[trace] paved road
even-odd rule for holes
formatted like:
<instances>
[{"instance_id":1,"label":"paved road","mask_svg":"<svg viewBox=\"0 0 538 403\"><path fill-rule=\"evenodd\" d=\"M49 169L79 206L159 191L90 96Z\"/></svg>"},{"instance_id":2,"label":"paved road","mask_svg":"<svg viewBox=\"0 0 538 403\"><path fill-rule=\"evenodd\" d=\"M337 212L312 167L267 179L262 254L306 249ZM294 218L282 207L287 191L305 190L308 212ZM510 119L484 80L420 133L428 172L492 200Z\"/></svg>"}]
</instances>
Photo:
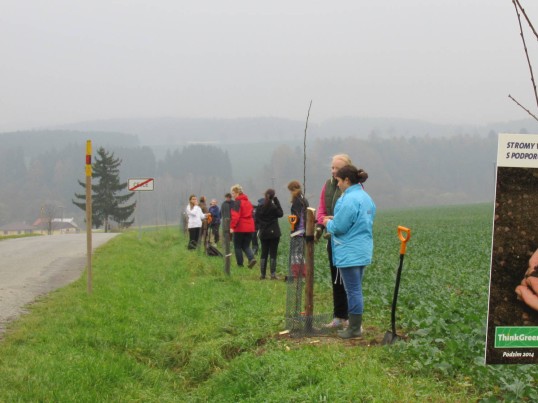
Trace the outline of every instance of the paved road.
<instances>
[{"instance_id":1,"label":"paved road","mask_svg":"<svg viewBox=\"0 0 538 403\"><path fill-rule=\"evenodd\" d=\"M5 240L0 242L0 333L2 333L7 322L14 319L24 312L24 306L33 301L39 296L66 285L78 279L86 266L86 233L80 234L62 234ZM92 248L97 248L118 234L95 233L92 237Z\"/></svg>"}]
</instances>

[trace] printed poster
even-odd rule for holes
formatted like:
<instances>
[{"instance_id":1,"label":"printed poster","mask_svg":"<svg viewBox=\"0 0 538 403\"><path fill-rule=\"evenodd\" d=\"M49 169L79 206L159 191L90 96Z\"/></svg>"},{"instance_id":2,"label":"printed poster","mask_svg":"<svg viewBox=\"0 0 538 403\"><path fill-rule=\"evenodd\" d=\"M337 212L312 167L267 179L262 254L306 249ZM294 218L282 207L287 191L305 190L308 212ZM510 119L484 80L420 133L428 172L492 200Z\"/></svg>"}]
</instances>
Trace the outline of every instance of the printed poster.
<instances>
[{"instance_id":1,"label":"printed poster","mask_svg":"<svg viewBox=\"0 0 538 403\"><path fill-rule=\"evenodd\" d=\"M538 362L538 251L538 183L538 135L522 134L499 134L497 160L495 202L493 224L486 349L485 356L486 364L532 364ZM535 252L536 265L529 265L529 261Z\"/></svg>"}]
</instances>

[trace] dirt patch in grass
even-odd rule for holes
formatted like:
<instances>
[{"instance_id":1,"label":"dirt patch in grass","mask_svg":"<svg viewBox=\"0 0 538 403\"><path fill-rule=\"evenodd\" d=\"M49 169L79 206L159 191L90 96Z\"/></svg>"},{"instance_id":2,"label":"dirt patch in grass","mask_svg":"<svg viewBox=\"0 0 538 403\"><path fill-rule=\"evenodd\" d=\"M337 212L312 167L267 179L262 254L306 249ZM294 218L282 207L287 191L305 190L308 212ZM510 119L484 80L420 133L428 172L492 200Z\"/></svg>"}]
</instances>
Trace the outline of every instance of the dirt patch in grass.
<instances>
[{"instance_id":1,"label":"dirt patch in grass","mask_svg":"<svg viewBox=\"0 0 538 403\"><path fill-rule=\"evenodd\" d=\"M381 346L386 332L387 331L373 326L368 326L363 328L363 334L361 338L353 339L343 339L339 337L335 331L327 334L317 335L314 334L309 336L295 335L289 332L285 331L275 335L274 338L278 340L285 341L291 345L321 345L336 344L336 343L351 347L366 347ZM407 335L397 332L397 334L403 341L407 340Z\"/></svg>"}]
</instances>

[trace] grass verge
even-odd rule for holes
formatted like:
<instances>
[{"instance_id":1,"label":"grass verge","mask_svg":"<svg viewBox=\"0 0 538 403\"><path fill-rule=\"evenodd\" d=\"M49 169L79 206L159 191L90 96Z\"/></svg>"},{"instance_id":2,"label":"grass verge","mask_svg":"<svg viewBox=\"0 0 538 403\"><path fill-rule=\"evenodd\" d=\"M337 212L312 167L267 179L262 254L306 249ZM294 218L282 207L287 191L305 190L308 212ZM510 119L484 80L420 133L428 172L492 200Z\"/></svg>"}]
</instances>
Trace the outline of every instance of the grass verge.
<instances>
[{"instance_id":1,"label":"grass verge","mask_svg":"<svg viewBox=\"0 0 538 403\"><path fill-rule=\"evenodd\" d=\"M397 320L408 341L396 346L358 346L333 337L292 339L277 336L284 327L286 284L282 281L259 281L257 270L239 269L232 263L232 276L224 276L222 259L186 250L186 241L176 229L145 233L140 241L135 231L121 235L97 250L94 259L93 294L86 294L85 276L71 285L48 295L30 307L30 313L10 325L0 345L0 401L242 401L247 402L318 401L472 401L501 397L529 399L536 382L536 371L532 368L486 368L480 361L484 344L491 209L485 205L468 207L381 212L376 223L376 259L365 275L366 320L369 334L383 334L388 329L395 270L398 263L399 242L395 232L397 224L409 226L413 232L404 264ZM330 290L327 265L322 243L316 246L317 307L322 310L330 309ZM282 238L278 270L286 271L287 240Z\"/></svg>"}]
</instances>

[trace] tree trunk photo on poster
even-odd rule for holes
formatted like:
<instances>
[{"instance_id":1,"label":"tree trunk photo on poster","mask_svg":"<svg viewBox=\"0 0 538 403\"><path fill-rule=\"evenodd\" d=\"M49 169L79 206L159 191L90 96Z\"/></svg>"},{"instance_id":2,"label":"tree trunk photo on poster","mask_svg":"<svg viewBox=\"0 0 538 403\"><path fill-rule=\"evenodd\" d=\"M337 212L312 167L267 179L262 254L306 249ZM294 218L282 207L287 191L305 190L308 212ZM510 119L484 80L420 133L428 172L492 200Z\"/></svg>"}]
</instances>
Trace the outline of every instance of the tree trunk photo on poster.
<instances>
[{"instance_id":1,"label":"tree trunk photo on poster","mask_svg":"<svg viewBox=\"0 0 538 403\"><path fill-rule=\"evenodd\" d=\"M538 362L538 135L520 134L499 134L497 160L495 203L493 227L486 350L486 364L532 364Z\"/></svg>"}]
</instances>

